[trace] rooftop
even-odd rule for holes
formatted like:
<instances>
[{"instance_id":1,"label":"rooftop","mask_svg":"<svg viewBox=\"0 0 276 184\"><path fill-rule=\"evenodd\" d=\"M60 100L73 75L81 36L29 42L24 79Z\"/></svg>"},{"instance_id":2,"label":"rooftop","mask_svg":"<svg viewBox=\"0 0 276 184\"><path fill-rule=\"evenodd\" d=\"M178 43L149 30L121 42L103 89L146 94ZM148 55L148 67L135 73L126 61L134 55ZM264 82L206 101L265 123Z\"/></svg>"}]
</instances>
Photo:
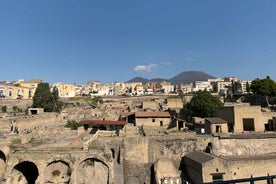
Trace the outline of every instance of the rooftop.
<instances>
[{"instance_id":1,"label":"rooftop","mask_svg":"<svg viewBox=\"0 0 276 184\"><path fill-rule=\"evenodd\" d=\"M205 120L211 123L212 124L224 124L228 123L224 120L220 118L215 117L213 118L206 118Z\"/></svg>"},{"instance_id":2,"label":"rooftop","mask_svg":"<svg viewBox=\"0 0 276 184\"><path fill-rule=\"evenodd\" d=\"M137 117L170 117L170 116L169 112L136 112L135 115Z\"/></svg>"},{"instance_id":3,"label":"rooftop","mask_svg":"<svg viewBox=\"0 0 276 184\"><path fill-rule=\"evenodd\" d=\"M81 123L86 124L91 123L89 124L104 125L124 125L128 123L125 121L119 121L103 120L82 120Z\"/></svg>"}]
</instances>

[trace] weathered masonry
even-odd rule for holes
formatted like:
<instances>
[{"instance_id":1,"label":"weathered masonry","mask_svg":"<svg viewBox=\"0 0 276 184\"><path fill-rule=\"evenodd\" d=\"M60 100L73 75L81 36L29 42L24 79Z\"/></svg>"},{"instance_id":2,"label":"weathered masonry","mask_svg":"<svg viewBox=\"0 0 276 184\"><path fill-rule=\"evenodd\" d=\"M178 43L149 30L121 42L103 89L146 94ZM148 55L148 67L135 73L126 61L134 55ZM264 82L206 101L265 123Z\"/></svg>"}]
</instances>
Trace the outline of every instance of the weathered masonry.
<instances>
[{"instance_id":1,"label":"weathered masonry","mask_svg":"<svg viewBox=\"0 0 276 184\"><path fill-rule=\"evenodd\" d=\"M64 184L75 183L91 184L106 183L114 183L115 176L114 173L121 167L118 163L119 158L115 158L116 151L112 149L108 152L99 150L95 150L92 152L87 152L79 150L78 151L74 150L69 151L65 150L50 150L30 151L19 150L12 153L5 153L8 148L3 148L0 152L0 173L4 178L1 183L16 184L41 184L60 183ZM121 182L120 179L116 179L117 183ZM115 175L119 176L120 172Z\"/></svg>"}]
</instances>

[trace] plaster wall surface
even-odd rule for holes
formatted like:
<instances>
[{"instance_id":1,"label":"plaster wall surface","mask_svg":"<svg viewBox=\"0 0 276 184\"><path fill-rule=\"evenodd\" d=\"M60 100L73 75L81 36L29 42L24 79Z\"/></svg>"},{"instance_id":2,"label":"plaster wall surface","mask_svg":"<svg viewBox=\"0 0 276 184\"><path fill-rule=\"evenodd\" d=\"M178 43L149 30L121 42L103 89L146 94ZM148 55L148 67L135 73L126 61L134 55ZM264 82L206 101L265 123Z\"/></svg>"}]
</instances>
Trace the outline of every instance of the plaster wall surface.
<instances>
[{"instance_id":1,"label":"plaster wall surface","mask_svg":"<svg viewBox=\"0 0 276 184\"><path fill-rule=\"evenodd\" d=\"M276 153L275 149L276 145L276 138L268 138L264 139L214 139L212 143L213 143L213 152L215 155L222 156L244 156L261 155L274 154Z\"/></svg>"},{"instance_id":2,"label":"plaster wall surface","mask_svg":"<svg viewBox=\"0 0 276 184\"><path fill-rule=\"evenodd\" d=\"M258 157L236 157L232 158L228 157L217 158L203 164L202 168L203 172L202 171L203 182L212 182L213 180L213 175L221 174L223 176L223 180L231 180L244 178L257 177L265 176L270 175L275 175L276 171L276 166L275 168L276 161L276 157L274 156L262 156ZM261 181L259 182L255 182L258 183L266 183L266 181Z\"/></svg>"},{"instance_id":3,"label":"plaster wall surface","mask_svg":"<svg viewBox=\"0 0 276 184\"><path fill-rule=\"evenodd\" d=\"M136 126L143 126L141 125L146 126L159 127L161 126L161 122L162 122L162 126L168 126L171 120L170 118L160 118L156 117L155 119L155 117L143 118L138 118L137 116L136 121Z\"/></svg>"}]
</instances>

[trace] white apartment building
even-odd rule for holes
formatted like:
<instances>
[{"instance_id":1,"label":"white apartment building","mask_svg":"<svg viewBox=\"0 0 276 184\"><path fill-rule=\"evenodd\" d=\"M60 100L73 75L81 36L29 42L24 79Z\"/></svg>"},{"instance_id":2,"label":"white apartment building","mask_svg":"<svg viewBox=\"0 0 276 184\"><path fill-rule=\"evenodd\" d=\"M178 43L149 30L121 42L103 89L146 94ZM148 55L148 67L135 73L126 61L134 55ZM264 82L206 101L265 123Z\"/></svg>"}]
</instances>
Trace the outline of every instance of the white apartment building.
<instances>
[{"instance_id":1,"label":"white apartment building","mask_svg":"<svg viewBox=\"0 0 276 184\"><path fill-rule=\"evenodd\" d=\"M96 86L98 87L92 90L94 91L91 93L91 96L113 96L115 93L114 85L110 84L101 84Z\"/></svg>"},{"instance_id":2,"label":"white apartment building","mask_svg":"<svg viewBox=\"0 0 276 184\"><path fill-rule=\"evenodd\" d=\"M207 81L196 81L194 84L192 91L195 92L202 90L201 91L207 90L208 91L212 91L213 89L212 84L211 86L211 82Z\"/></svg>"},{"instance_id":3,"label":"white apartment building","mask_svg":"<svg viewBox=\"0 0 276 184\"><path fill-rule=\"evenodd\" d=\"M252 81L242 80L240 81L239 81L241 85L242 89L242 93L244 94L247 93L246 87L248 82L249 87L251 85Z\"/></svg>"},{"instance_id":4,"label":"white apartment building","mask_svg":"<svg viewBox=\"0 0 276 184\"><path fill-rule=\"evenodd\" d=\"M193 84L180 84L180 86L179 84L177 88L178 90L179 91L180 91L184 94L188 94L192 92L193 86Z\"/></svg>"},{"instance_id":5,"label":"white apartment building","mask_svg":"<svg viewBox=\"0 0 276 184\"><path fill-rule=\"evenodd\" d=\"M161 83L161 89L164 90L164 93L167 94L171 93L175 91L174 85L173 85L169 82L165 82L165 81Z\"/></svg>"},{"instance_id":6,"label":"white apartment building","mask_svg":"<svg viewBox=\"0 0 276 184\"><path fill-rule=\"evenodd\" d=\"M226 95L228 92L229 88L232 84L232 82L230 81L220 81L218 82L217 83L217 89L219 94L222 95Z\"/></svg>"}]
</instances>

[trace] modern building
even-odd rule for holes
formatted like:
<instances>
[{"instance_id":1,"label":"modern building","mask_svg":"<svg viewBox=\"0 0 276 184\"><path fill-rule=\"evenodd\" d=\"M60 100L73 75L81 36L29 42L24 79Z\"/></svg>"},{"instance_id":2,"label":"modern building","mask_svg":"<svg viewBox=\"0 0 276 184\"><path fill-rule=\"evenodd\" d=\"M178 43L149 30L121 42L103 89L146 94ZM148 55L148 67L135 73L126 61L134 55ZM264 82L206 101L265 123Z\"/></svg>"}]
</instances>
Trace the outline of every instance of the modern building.
<instances>
[{"instance_id":1,"label":"modern building","mask_svg":"<svg viewBox=\"0 0 276 184\"><path fill-rule=\"evenodd\" d=\"M23 87L18 85L8 84L0 84L0 98L5 99L32 99L33 96L35 92L36 88L37 87Z\"/></svg>"},{"instance_id":2,"label":"modern building","mask_svg":"<svg viewBox=\"0 0 276 184\"><path fill-rule=\"evenodd\" d=\"M192 91L194 92L201 91L199 90L203 91L205 90L209 91L212 91L213 89L213 88L210 82L208 81L196 81L194 84Z\"/></svg>"},{"instance_id":3,"label":"modern building","mask_svg":"<svg viewBox=\"0 0 276 184\"><path fill-rule=\"evenodd\" d=\"M171 93L175 91L174 86L175 85L173 85L169 82L165 82L165 81L161 83L161 87L165 94L167 94Z\"/></svg>"},{"instance_id":4,"label":"modern building","mask_svg":"<svg viewBox=\"0 0 276 184\"><path fill-rule=\"evenodd\" d=\"M59 93L59 97L75 97L76 95L76 86L72 84L58 83L57 83L52 86L57 87Z\"/></svg>"}]
</instances>

